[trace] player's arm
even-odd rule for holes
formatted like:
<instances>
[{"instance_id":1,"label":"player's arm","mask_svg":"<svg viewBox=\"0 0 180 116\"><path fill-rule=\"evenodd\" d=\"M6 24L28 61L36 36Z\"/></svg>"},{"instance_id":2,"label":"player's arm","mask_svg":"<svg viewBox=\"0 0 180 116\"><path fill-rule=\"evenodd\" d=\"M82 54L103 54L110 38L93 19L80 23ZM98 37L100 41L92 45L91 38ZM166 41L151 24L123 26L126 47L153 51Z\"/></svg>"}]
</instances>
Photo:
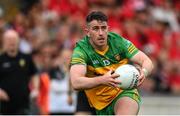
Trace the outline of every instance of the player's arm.
<instances>
[{"instance_id":1,"label":"player's arm","mask_svg":"<svg viewBox=\"0 0 180 116\"><path fill-rule=\"evenodd\" d=\"M153 65L152 62L148 56L141 51L139 50L137 54L136 54L130 59L131 61L139 64L142 68L143 71L144 69L144 73L146 77L147 76L151 73L153 69Z\"/></svg>"},{"instance_id":2,"label":"player's arm","mask_svg":"<svg viewBox=\"0 0 180 116\"><path fill-rule=\"evenodd\" d=\"M106 74L102 76L92 77L90 78L85 76L86 72L86 66L84 65L74 65L72 66L71 66L70 70L70 74L72 86L75 90L78 90L89 89L103 84L111 86L117 87L120 82L117 80L114 79L120 75L117 74L112 74L111 75L112 71L107 72Z\"/></svg>"},{"instance_id":3,"label":"player's arm","mask_svg":"<svg viewBox=\"0 0 180 116\"><path fill-rule=\"evenodd\" d=\"M152 62L149 57L142 52L143 51L137 50L139 49L135 47L137 46L132 45L134 44L129 41L125 39L123 39L122 42L124 46L126 53L127 58L129 59L133 62L138 64L139 65L140 65L139 71L140 69L140 75L138 83L138 86L141 85L145 78L146 77L151 73L153 69L153 65Z\"/></svg>"},{"instance_id":4,"label":"player's arm","mask_svg":"<svg viewBox=\"0 0 180 116\"><path fill-rule=\"evenodd\" d=\"M82 89L89 89L94 87L100 85L101 81L101 79L99 78L91 78L85 77L86 71L86 66L84 65L73 65L72 67L71 65L70 71L70 75L71 79L72 87L77 90Z\"/></svg>"},{"instance_id":5,"label":"player's arm","mask_svg":"<svg viewBox=\"0 0 180 116\"><path fill-rule=\"evenodd\" d=\"M130 59L133 63L134 62L140 65L141 66L140 70L141 74L140 79L138 85L138 86L141 85L145 78L146 77L152 72L153 68L153 64L149 57L141 51L140 50Z\"/></svg>"}]
</instances>

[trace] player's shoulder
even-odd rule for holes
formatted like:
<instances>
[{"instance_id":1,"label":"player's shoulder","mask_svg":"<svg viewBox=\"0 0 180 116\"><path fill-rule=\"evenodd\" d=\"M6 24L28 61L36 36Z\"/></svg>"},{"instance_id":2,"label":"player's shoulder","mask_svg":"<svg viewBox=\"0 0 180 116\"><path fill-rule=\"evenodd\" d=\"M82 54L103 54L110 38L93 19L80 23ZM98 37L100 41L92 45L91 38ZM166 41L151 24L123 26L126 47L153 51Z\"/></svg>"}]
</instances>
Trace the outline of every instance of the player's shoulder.
<instances>
[{"instance_id":1,"label":"player's shoulder","mask_svg":"<svg viewBox=\"0 0 180 116\"><path fill-rule=\"evenodd\" d=\"M88 45L88 36L85 36L85 37L78 41L76 44L77 48L79 46L84 46Z\"/></svg>"},{"instance_id":2,"label":"player's shoulder","mask_svg":"<svg viewBox=\"0 0 180 116\"><path fill-rule=\"evenodd\" d=\"M108 35L108 37L115 39L123 39L123 37L122 36L118 34L113 32L109 32Z\"/></svg>"},{"instance_id":3,"label":"player's shoulder","mask_svg":"<svg viewBox=\"0 0 180 116\"><path fill-rule=\"evenodd\" d=\"M85 50L89 49L89 39L86 35L85 37L77 42L75 47L74 50L75 51L87 51Z\"/></svg>"},{"instance_id":4,"label":"player's shoulder","mask_svg":"<svg viewBox=\"0 0 180 116\"><path fill-rule=\"evenodd\" d=\"M118 47L119 45L120 44L124 44L124 41L126 41L126 39L122 37L122 36L118 34L113 32L109 32L108 34L108 38L110 41L108 42L115 44L116 46L116 43Z\"/></svg>"},{"instance_id":5,"label":"player's shoulder","mask_svg":"<svg viewBox=\"0 0 180 116\"><path fill-rule=\"evenodd\" d=\"M111 42L118 44L123 44L124 42L125 40L126 42L126 39L120 35L116 33L112 32L109 32L108 34L108 38L112 41Z\"/></svg>"},{"instance_id":6,"label":"player's shoulder","mask_svg":"<svg viewBox=\"0 0 180 116\"><path fill-rule=\"evenodd\" d=\"M80 56L84 55L83 56L87 53L84 52L87 50L84 50L87 45L84 39L81 40L77 42L75 47L73 51L73 55L72 56L82 55Z\"/></svg>"}]
</instances>

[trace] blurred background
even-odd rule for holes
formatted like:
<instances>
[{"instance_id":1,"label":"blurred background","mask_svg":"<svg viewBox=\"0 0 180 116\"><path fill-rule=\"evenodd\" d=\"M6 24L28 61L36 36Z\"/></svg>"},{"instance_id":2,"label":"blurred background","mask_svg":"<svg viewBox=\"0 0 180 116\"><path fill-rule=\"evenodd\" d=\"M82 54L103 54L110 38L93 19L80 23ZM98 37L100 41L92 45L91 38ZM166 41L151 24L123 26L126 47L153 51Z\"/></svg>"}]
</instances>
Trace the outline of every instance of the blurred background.
<instances>
[{"instance_id":1,"label":"blurred background","mask_svg":"<svg viewBox=\"0 0 180 116\"><path fill-rule=\"evenodd\" d=\"M76 42L84 36L85 18L88 13L94 10L99 10L104 12L108 16L109 20L110 31L113 31L121 35L125 38L133 42L136 46L150 57L154 63L155 69L151 76L147 78L141 87L140 92L143 97L142 107L139 114L180 114L180 0L0 0L0 49L1 47L1 36L6 29L13 28L19 33L21 39L19 48L23 53L32 54L38 70L46 70L50 75L50 89L49 112L75 112L76 98L76 92L74 92L71 108L63 109L63 104L57 103L56 99L64 99L62 98L58 98L51 94L51 91L55 91L56 94L60 93L63 91L67 91L68 87L68 79L65 81L58 82L54 80L61 80L65 77L69 77L62 75L69 72L65 70L71 56L71 53ZM60 69L64 68L63 73ZM59 68L54 68L57 65Z\"/></svg>"}]
</instances>

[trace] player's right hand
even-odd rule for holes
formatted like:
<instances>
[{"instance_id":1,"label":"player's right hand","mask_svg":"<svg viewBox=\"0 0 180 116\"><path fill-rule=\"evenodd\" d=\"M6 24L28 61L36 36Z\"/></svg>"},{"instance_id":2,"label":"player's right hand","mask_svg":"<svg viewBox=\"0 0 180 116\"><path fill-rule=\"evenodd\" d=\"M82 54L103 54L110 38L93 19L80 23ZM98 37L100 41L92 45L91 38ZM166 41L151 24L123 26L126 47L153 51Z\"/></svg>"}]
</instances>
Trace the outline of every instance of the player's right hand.
<instances>
[{"instance_id":1,"label":"player's right hand","mask_svg":"<svg viewBox=\"0 0 180 116\"><path fill-rule=\"evenodd\" d=\"M0 100L5 101L9 101L9 97L7 93L2 89L0 87Z\"/></svg>"},{"instance_id":2,"label":"player's right hand","mask_svg":"<svg viewBox=\"0 0 180 116\"><path fill-rule=\"evenodd\" d=\"M102 80L103 84L114 87L118 87L118 86L121 82L120 81L115 79L116 78L120 76L119 74L112 73L114 72L111 70L109 71L105 74L102 76Z\"/></svg>"}]
</instances>

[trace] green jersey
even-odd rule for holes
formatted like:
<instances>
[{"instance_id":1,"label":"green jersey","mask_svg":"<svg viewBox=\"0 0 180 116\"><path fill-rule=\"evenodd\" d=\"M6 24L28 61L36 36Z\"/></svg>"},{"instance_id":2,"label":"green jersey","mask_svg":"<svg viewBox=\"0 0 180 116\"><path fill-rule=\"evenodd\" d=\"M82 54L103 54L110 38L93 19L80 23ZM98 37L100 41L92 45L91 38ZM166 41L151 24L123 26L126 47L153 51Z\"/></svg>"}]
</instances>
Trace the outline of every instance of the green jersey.
<instances>
[{"instance_id":1,"label":"green jersey","mask_svg":"<svg viewBox=\"0 0 180 116\"><path fill-rule=\"evenodd\" d=\"M93 48L89 41L89 37L85 37L77 43L75 49L74 49L71 61L71 65L79 64L86 65L87 69L86 77L92 78L96 76L103 75L110 70L114 70L121 65L129 63L128 62L128 60L138 52L138 49L129 41L114 33L110 32L108 34L108 44L107 48L103 51L99 51ZM110 86L105 85L101 85L99 86L91 89L85 90L87 96L90 104L92 106L99 110L103 109L105 107L113 101L117 95L123 91L119 88L115 88Z\"/></svg>"}]
</instances>

